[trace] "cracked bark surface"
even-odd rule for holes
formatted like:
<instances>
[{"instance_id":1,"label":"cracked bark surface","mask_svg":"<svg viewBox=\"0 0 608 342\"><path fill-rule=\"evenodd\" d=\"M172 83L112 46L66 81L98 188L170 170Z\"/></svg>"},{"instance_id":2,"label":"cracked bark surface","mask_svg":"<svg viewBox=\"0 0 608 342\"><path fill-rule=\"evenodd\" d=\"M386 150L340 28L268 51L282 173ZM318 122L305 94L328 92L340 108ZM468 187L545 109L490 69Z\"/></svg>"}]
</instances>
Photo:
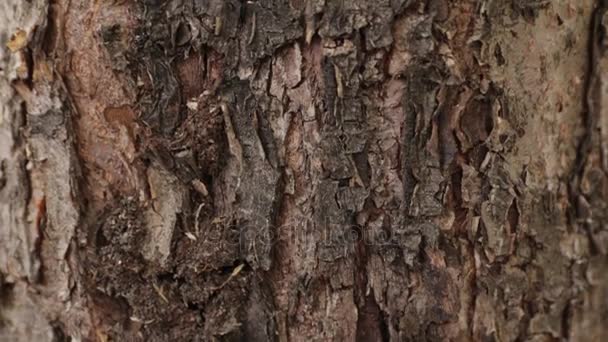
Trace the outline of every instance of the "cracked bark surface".
<instances>
[{"instance_id":1,"label":"cracked bark surface","mask_svg":"<svg viewBox=\"0 0 608 342\"><path fill-rule=\"evenodd\" d=\"M0 9L0 341L548 341L599 341L608 337L606 310L608 306L608 149L606 0L469 0L343 0L140 0L136 1L4 0Z\"/></svg>"}]
</instances>

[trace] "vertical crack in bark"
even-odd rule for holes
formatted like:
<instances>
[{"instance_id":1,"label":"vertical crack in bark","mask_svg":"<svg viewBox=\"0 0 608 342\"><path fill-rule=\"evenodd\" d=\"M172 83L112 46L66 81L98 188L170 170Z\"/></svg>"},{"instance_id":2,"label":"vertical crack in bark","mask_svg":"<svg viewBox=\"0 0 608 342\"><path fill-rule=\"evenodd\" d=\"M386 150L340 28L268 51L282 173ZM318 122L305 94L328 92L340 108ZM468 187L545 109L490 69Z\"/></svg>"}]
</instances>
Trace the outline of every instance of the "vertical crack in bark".
<instances>
[{"instance_id":1,"label":"vertical crack in bark","mask_svg":"<svg viewBox=\"0 0 608 342\"><path fill-rule=\"evenodd\" d=\"M416 159L415 152L417 148L416 145L416 128L417 114L415 109L410 107L413 106L403 99L402 102L402 106L404 107L405 117L401 138L402 145L401 148L401 161L402 179L404 190L404 201L403 206L406 213L410 211L410 208L416 180L413 173L413 168L416 163ZM408 88L412 86L408 84Z\"/></svg>"},{"instance_id":2,"label":"vertical crack in bark","mask_svg":"<svg viewBox=\"0 0 608 342\"><path fill-rule=\"evenodd\" d=\"M587 71L585 77L583 96L583 116L585 131L578 145L578 151L573 169L571 173L570 188L572 199L572 203L578 203L577 197L580 193L580 183L586 162L589 157L595 135L595 125L599 114L599 110L597 101L599 76L597 70L599 48L598 44L600 44L602 19L606 10L605 0L597 0L595 9L592 14L591 22L588 35L587 60Z\"/></svg>"},{"instance_id":3,"label":"vertical crack in bark","mask_svg":"<svg viewBox=\"0 0 608 342\"><path fill-rule=\"evenodd\" d=\"M602 109L601 96L607 96L603 93L602 76L598 70L602 56L607 32L605 32L604 19L608 9L608 0L597 0L592 16L588 37L588 46L587 50L588 60L587 71L585 77L583 96L583 111L585 131L578 145L574 167L570 174L570 178L568 186L569 196L569 205L568 218L572 227L576 227L580 224L584 225L594 254L599 252L591 232L585 221L590 219L588 209L588 201L585 197L584 191L581 187L585 176L585 172L589 166L589 159L596 145L601 144L598 140L597 125L600 119ZM604 173L608 171L604 169Z\"/></svg>"},{"instance_id":4,"label":"vertical crack in bark","mask_svg":"<svg viewBox=\"0 0 608 342\"><path fill-rule=\"evenodd\" d=\"M358 317L356 329L356 342L382 342L390 340L387 325L383 313L374 299L373 289L371 293L363 294L362 301L358 303Z\"/></svg>"},{"instance_id":5,"label":"vertical crack in bark","mask_svg":"<svg viewBox=\"0 0 608 342\"><path fill-rule=\"evenodd\" d=\"M378 342L389 341L389 335L387 323L383 312L376 301L374 291L368 282L368 272L370 266L368 261L370 251L367 249L374 246L367 236L360 226L355 225L357 230L358 238L355 247L355 252L354 259L355 265L353 269L354 285L353 294L358 311L358 315L355 329L356 333L355 337L357 342ZM361 158L367 162L367 158L363 155Z\"/></svg>"},{"instance_id":6,"label":"vertical crack in bark","mask_svg":"<svg viewBox=\"0 0 608 342\"><path fill-rule=\"evenodd\" d=\"M597 198L606 192L601 188L608 178L608 140L605 135L606 100L606 59L607 36L606 17L608 10L608 0L596 0L591 16L587 42L587 68L583 85L583 112L584 132L578 143L576 158L568 180L568 203L567 214L569 230L576 233L582 229L588 240L590 257L587 261L587 268L591 267L593 261L599 258L605 259L606 248L597 238L599 224L605 224L606 217L604 212L606 198ZM567 339L577 335L576 326L582 324L574 320L575 316L578 320L588 318L578 315L577 299L581 299L580 292L577 297L572 298L562 310L562 336ZM591 284L589 290L590 294L585 297L584 301L587 307L589 299L595 294L605 291L604 287L587 279ZM573 279L576 279L575 268L577 260L573 260L570 265L570 270ZM595 333L590 329L587 333L591 336Z\"/></svg>"}]
</instances>

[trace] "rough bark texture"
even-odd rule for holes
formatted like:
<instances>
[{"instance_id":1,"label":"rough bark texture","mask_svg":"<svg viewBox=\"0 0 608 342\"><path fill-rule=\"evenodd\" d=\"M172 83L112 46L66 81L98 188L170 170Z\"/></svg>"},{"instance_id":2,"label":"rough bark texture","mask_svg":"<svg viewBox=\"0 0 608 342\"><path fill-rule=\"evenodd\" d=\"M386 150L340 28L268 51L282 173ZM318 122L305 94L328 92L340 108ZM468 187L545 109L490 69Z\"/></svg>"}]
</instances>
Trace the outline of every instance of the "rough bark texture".
<instances>
[{"instance_id":1,"label":"rough bark texture","mask_svg":"<svg viewBox=\"0 0 608 342\"><path fill-rule=\"evenodd\" d=\"M607 0L254 0L1 0L0 11L0 341L141 341L600 341L608 338L608 45Z\"/></svg>"}]
</instances>

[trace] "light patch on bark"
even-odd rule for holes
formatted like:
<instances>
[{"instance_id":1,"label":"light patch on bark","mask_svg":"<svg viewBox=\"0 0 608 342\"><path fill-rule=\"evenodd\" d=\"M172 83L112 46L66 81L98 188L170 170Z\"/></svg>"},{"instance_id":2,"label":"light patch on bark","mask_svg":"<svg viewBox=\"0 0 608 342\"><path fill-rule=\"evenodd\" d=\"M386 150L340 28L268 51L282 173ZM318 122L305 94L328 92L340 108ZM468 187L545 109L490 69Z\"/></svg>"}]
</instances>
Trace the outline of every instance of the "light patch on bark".
<instances>
[{"instance_id":1,"label":"light patch on bark","mask_svg":"<svg viewBox=\"0 0 608 342\"><path fill-rule=\"evenodd\" d=\"M180 214L186 192L183 186L173 174L156 165L151 167L147 171L147 175L150 188L151 200L151 205L145 212L144 217L144 221L149 229L145 245L143 249L143 255L148 260L157 262L161 265L165 265L171 253L171 244L178 215Z\"/></svg>"},{"instance_id":2,"label":"light patch on bark","mask_svg":"<svg viewBox=\"0 0 608 342\"><path fill-rule=\"evenodd\" d=\"M18 278L24 276L31 279L37 274L36 258L32 253L37 234L32 224L25 221L27 214L26 202L28 194L23 185L27 178L27 174L23 168L27 161L26 150L24 145L18 143L19 131L24 123L21 106L22 102L12 88L11 82L20 79L19 70L25 62L20 51L11 52L7 45L12 35L20 31L30 40L34 27L42 23L47 8L45 1L36 1L32 3L26 3L19 0L9 0L0 2L0 61L0 185L0 220L0 241L5 241L0 246L0 263L1 269L9 271L9 275Z\"/></svg>"}]
</instances>

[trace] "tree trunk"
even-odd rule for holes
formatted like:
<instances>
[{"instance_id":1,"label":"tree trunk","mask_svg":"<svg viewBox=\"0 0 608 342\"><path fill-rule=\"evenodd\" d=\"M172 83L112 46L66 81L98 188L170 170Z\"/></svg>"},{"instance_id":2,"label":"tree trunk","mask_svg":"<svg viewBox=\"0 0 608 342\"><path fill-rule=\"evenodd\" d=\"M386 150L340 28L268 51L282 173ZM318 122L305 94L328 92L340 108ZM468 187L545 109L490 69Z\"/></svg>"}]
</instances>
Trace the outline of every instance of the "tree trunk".
<instances>
[{"instance_id":1,"label":"tree trunk","mask_svg":"<svg viewBox=\"0 0 608 342\"><path fill-rule=\"evenodd\" d=\"M608 339L608 109L607 0L249 0L3 0L0 4L0 256L0 341L599 341Z\"/></svg>"}]
</instances>

